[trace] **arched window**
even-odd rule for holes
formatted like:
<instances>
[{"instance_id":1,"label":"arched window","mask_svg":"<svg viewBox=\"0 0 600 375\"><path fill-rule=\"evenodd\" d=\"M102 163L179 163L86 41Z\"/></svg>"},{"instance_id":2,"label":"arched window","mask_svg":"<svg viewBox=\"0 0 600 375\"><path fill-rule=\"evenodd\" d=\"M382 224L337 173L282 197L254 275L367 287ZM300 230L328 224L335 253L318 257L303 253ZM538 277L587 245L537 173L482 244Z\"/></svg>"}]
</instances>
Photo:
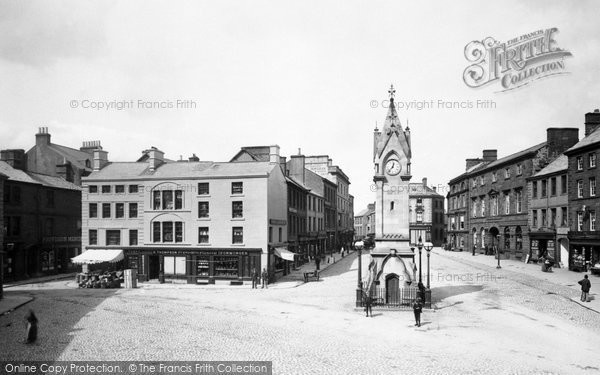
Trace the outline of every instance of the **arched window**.
<instances>
[{"instance_id":1,"label":"arched window","mask_svg":"<svg viewBox=\"0 0 600 375\"><path fill-rule=\"evenodd\" d=\"M504 249L506 250L510 249L510 228L508 227L507 226L504 230Z\"/></svg>"},{"instance_id":2,"label":"arched window","mask_svg":"<svg viewBox=\"0 0 600 375\"><path fill-rule=\"evenodd\" d=\"M481 233L480 231L481 239L481 243L480 241L481 247L482 248L486 247L485 246L485 229L483 228L481 228Z\"/></svg>"}]
</instances>

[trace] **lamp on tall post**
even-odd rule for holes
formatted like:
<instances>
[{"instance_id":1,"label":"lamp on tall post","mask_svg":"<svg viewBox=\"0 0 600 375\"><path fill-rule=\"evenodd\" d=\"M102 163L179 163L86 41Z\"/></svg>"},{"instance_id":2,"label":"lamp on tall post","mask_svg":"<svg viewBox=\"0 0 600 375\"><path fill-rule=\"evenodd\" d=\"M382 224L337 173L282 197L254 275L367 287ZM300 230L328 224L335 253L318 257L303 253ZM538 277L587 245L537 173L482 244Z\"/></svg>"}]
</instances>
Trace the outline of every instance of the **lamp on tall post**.
<instances>
[{"instance_id":1,"label":"lamp on tall post","mask_svg":"<svg viewBox=\"0 0 600 375\"><path fill-rule=\"evenodd\" d=\"M497 237L496 251L497 261L497 269L501 269L500 260L499 244L500 242L500 236L499 234L495 237Z\"/></svg>"},{"instance_id":2,"label":"lamp on tall post","mask_svg":"<svg viewBox=\"0 0 600 375\"><path fill-rule=\"evenodd\" d=\"M418 240L417 247L419 251L419 284L422 285L422 266L421 257L423 246L421 235Z\"/></svg>"},{"instance_id":3,"label":"lamp on tall post","mask_svg":"<svg viewBox=\"0 0 600 375\"><path fill-rule=\"evenodd\" d=\"M430 289L430 255L431 251L433 248L433 244L430 242L426 242L424 245L427 255L427 289Z\"/></svg>"}]
</instances>

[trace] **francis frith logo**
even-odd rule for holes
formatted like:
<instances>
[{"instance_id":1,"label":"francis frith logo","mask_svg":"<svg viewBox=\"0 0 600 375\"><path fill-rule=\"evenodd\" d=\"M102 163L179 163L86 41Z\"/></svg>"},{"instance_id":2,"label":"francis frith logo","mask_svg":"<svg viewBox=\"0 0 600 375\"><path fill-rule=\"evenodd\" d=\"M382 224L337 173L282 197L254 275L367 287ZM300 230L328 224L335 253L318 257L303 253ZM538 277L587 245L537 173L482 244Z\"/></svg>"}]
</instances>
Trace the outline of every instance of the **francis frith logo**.
<instances>
[{"instance_id":1,"label":"francis frith logo","mask_svg":"<svg viewBox=\"0 0 600 375\"><path fill-rule=\"evenodd\" d=\"M464 52L466 59L472 64L467 67L463 74L463 79L467 86L474 88L478 88L498 81L501 87L501 91L506 91L521 87L541 78L569 73L565 70L564 58L573 56L569 51L559 48L555 38L558 28L550 28L545 30L541 29L512 39L502 43L491 37L486 38L481 41L473 41L466 45Z\"/></svg>"}]
</instances>

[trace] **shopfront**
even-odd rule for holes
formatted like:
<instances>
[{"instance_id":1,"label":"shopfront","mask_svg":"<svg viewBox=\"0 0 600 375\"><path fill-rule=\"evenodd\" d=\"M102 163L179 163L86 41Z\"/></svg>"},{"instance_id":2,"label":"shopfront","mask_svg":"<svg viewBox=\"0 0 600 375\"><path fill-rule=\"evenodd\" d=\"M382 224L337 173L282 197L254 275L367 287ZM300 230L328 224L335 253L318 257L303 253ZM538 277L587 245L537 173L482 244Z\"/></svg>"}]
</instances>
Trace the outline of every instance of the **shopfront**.
<instances>
[{"instance_id":1,"label":"shopfront","mask_svg":"<svg viewBox=\"0 0 600 375\"><path fill-rule=\"evenodd\" d=\"M530 261L536 261L543 257L550 257L558 262L559 256L556 252L556 236L554 232L530 232L530 244L529 257Z\"/></svg>"},{"instance_id":2,"label":"shopfront","mask_svg":"<svg viewBox=\"0 0 600 375\"><path fill-rule=\"evenodd\" d=\"M237 282L251 280L252 269L256 269L259 275L262 269L261 261L262 249L208 249L204 248L196 249L150 249L144 248L134 249L130 248L125 250L125 255L128 268L136 269L139 281L147 281L156 279L162 282L182 282L190 284L212 284L219 280Z\"/></svg>"},{"instance_id":3,"label":"shopfront","mask_svg":"<svg viewBox=\"0 0 600 375\"><path fill-rule=\"evenodd\" d=\"M580 272L585 272L587 271L596 264L600 262L600 234L593 232L569 232L569 239L570 243L569 250L569 270Z\"/></svg>"}]
</instances>

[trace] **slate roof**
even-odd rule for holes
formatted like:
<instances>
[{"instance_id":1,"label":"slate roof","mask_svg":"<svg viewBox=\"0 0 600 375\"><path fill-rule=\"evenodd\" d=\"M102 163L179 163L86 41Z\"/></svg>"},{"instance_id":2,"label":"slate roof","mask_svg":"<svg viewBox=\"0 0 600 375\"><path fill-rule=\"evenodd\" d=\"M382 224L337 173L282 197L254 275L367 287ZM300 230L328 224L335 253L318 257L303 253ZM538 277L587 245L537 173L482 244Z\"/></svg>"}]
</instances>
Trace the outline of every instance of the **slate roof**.
<instances>
[{"instance_id":1,"label":"slate roof","mask_svg":"<svg viewBox=\"0 0 600 375\"><path fill-rule=\"evenodd\" d=\"M87 177L83 178L84 181L105 180L151 179L175 179L198 178L238 177L267 176L278 165L266 162L212 162L208 161L192 162L185 161L183 162L169 162L158 166L154 171L150 171L148 163L142 162L111 162L99 171L94 171Z\"/></svg>"},{"instance_id":2,"label":"slate roof","mask_svg":"<svg viewBox=\"0 0 600 375\"><path fill-rule=\"evenodd\" d=\"M53 150L60 155L77 167L89 171L93 170L89 167L86 167L85 160L90 160L91 164L93 160L93 156L87 153L79 150L64 146L51 143L47 147Z\"/></svg>"},{"instance_id":3,"label":"slate roof","mask_svg":"<svg viewBox=\"0 0 600 375\"><path fill-rule=\"evenodd\" d=\"M572 152L597 143L600 142L600 127L593 132L587 136L585 137L573 146L566 151L565 150L565 154L568 154Z\"/></svg>"},{"instance_id":4,"label":"slate roof","mask_svg":"<svg viewBox=\"0 0 600 375\"><path fill-rule=\"evenodd\" d=\"M534 178L548 175L563 171L567 171L568 167L568 157L562 153L560 156L556 158L556 159L541 170L532 176Z\"/></svg>"},{"instance_id":5,"label":"slate roof","mask_svg":"<svg viewBox=\"0 0 600 375\"><path fill-rule=\"evenodd\" d=\"M30 172L26 172L19 169L14 168L4 161L0 161L0 174L7 175L8 180L25 183L36 184L56 188L81 191L80 187L59 177Z\"/></svg>"},{"instance_id":6,"label":"slate roof","mask_svg":"<svg viewBox=\"0 0 600 375\"><path fill-rule=\"evenodd\" d=\"M421 183L410 183L409 186L409 196L437 196L442 197L442 195L438 193L429 187L425 186Z\"/></svg>"}]
</instances>

